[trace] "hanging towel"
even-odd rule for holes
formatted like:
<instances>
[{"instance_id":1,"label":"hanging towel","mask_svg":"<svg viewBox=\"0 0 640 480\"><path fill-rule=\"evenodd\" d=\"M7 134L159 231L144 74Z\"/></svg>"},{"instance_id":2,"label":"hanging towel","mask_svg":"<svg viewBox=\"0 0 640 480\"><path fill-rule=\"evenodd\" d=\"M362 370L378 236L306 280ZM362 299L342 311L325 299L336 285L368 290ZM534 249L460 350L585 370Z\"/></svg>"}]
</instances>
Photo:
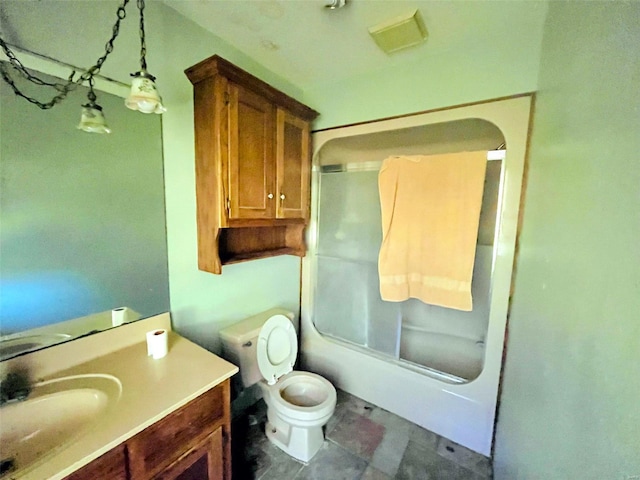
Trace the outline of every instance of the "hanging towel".
<instances>
[{"instance_id":1,"label":"hanging towel","mask_svg":"<svg viewBox=\"0 0 640 480\"><path fill-rule=\"evenodd\" d=\"M381 298L388 301L402 301L415 297L426 303L467 311L472 311L471 283L486 167L486 151L428 156L396 156L387 158L383 163L379 175L379 184L383 237L378 263Z\"/></svg>"}]
</instances>

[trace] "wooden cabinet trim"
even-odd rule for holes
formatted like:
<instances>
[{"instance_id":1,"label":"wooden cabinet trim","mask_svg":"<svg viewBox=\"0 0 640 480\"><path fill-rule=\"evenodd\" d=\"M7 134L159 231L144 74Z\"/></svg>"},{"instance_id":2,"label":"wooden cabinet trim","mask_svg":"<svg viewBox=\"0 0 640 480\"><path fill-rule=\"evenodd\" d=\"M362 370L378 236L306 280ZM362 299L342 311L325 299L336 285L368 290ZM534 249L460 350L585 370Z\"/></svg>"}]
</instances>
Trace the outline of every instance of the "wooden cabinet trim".
<instances>
[{"instance_id":1,"label":"wooden cabinet trim","mask_svg":"<svg viewBox=\"0 0 640 480\"><path fill-rule=\"evenodd\" d=\"M317 117L319 113L311 108L301 103L256 77L232 64L232 63L217 55L214 55L185 70L185 74L194 85L210 77L221 75L236 83L241 84L274 103L280 105L306 121L311 121Z\"/></svg>"}]
</instances>

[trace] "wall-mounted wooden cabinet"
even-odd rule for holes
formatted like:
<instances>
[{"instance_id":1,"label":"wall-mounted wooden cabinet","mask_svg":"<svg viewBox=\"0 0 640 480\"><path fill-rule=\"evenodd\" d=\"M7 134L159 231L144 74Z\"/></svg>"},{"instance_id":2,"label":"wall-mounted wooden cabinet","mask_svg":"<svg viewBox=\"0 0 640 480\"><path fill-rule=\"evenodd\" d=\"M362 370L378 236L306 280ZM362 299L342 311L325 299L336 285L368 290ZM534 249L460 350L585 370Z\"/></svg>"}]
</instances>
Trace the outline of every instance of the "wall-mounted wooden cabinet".
<instances>
[{"instance_id":1,"label":"wall-mounted wooden cabinet","mask_svg":"<svg viewBox=\"0 0 640 480\"><path fill-rule=\"evenodd\" d=\"M306 249L304 242L304 230L309 217L310 159L310 123L318 113L218 56L213 56L186 70L186 74L194 86L197 215L198 229L198 262L201 270L220 274L223 265L252 259L284 254L304 256Z\"/></svg>"}]
</instances>

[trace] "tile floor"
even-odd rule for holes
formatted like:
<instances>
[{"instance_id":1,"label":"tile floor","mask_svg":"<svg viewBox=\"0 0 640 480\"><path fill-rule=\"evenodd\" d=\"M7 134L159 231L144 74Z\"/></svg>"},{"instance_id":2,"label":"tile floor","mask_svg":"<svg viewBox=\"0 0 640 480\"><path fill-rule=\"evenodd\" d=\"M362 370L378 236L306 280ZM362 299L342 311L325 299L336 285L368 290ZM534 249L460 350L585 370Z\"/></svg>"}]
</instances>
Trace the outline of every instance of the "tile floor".
<instances>
[{"instance_id":1,"label":"tile floor","mask_svg":"<svg viewBox=\"0 0 640 480\"><path fill-rule=\"evenodd\" d=\"M389 480L487 480L491 478L491 466L489 460L482 456L356 397L339 390L335 414L326 426L326 439L322 448L310 462L306 465L290 457L269 442L263 432L266 419L266 407L262 399L245 415L234 420L232 428L233 462L233 480Z\"/></svg>"}]
</instances>

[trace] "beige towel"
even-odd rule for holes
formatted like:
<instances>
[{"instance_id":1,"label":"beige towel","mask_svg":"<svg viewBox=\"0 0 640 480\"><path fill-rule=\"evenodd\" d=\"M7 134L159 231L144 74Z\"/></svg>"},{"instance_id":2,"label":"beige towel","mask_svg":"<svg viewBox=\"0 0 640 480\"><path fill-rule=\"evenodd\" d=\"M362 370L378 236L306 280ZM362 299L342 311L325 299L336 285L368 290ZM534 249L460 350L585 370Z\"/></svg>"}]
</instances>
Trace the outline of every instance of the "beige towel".
<instances>
[{"instance_id":1,"label":"beige towel","mask_svg":"<svg viewBox=\"0 0 640 480\"><path fill-rule=\"evenodd\" d=\"M472 310L471 284L486 165L486 151L428 156L412 156L390 157L384 161L379 174L379 185L382 219L383 239L379 256L380 293L383 300L402 301L415 297L426 303L468 311Z\"/></svg>"}]
</instances>

